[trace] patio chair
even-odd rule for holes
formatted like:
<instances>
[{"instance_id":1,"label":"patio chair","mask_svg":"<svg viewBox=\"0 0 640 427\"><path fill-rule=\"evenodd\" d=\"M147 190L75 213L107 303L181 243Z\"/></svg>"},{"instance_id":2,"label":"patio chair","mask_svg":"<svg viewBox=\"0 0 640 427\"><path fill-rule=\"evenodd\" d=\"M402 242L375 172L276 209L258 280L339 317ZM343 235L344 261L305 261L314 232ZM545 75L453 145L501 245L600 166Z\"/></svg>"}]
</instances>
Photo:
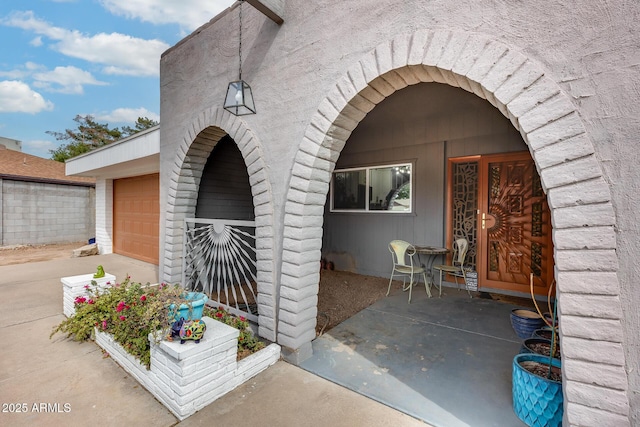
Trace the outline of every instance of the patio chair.
<instances>
[{"instance_id":1,"label":"patio chair","mask_svg":"<svg viewBox=\"0 0 640 427\"><path fill-rule=\"evenodd\" d=\"M464 238L459 238L454 241L453 246L453 256L451 264L436 265L432 266L434 270L438 270L439 272L440 279L438 283L439 292L439 296L441 296L442 289L443 273L449 274L453 276L458 290L461 288L457 278L462 278L466 289L470 297L472 296L466 282L466 277L464 268L464 264L468 248L468 241Z\"/></svg>"},{"instance_id":2,"label":"patio chair","mask_svg":"<svg viewBox=\"0 0 640 427\"><path fill-rule=\"evenodd\" d=\"M389 243L388 248L391 254L393 263L393 267L389 283L387 297L390 292L392 282L395 275L403 276L403 291L409 290L409 295L408 302L411 303L412 287L418 283L419 276L422 275L424 282L427 295L431 297L430 291L427 285L426 270L419 263L415 265L414 257L416 250L412 244L402 240L394 240ZM409 285L405 284L407 276L410 280Z\"/></svg>"}]
</instances>

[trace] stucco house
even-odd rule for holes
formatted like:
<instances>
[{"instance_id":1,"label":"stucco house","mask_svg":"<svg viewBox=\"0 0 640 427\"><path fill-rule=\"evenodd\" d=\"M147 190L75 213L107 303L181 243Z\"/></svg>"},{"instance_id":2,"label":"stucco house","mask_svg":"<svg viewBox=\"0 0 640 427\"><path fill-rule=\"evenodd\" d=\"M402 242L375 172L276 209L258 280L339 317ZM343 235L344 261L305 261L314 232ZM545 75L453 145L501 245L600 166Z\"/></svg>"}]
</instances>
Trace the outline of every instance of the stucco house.
<instances>
[{"instance_id":1,"label":"stucco house","mask_svg":"<svg viewBox=\"0 0 640 427\"><path fill-rule=\"evenodd\" d=\"M588 1L532 3L390 1L319 1L249 0L235 4L163 54L161 61L161 130L158 134L158 166L120 172L122 177L159 173L159 262L161 281L201 281L193 252L210 258L212 246L229 244L234 226L254 229L237 240L253 248L253 263L247 262L248 286L257 293L244 306L254 305L260 335L283 346L283 357L296 364L311 355L316 323L320 258L331 259L337 268L387 278L391 272L387 243L396 238L417 243L450 246L453 239L462 235L472 243L470 264L478 273L478 289L519 295L527 292L526 277L533 273L539 295L555 280L559 305L566 425L619 426L640 424L640 328L637 250L640 175L637 171L640 106L638 102L640 46L639 5L629 3L597 4ZM229 82L237 82L239 74L252 90L256 114L237 115L223 108ZM108 180L96 189L110 193Z\"/></svg>"},{"instance_id":2,"label":"stucco house","mask_svg":"<svg viewBox=\"0 0 640 427\"><path fill-rule=\"evenodd\" d=\"M20 152L19 145L14 144L11 150L0 144L0 246L53 244L59 243L86 242L94 236L95 228L94 218L95 194L95 180L90 177L75 177L65 175L65 164Z\"/></svg>"}]
</instances>

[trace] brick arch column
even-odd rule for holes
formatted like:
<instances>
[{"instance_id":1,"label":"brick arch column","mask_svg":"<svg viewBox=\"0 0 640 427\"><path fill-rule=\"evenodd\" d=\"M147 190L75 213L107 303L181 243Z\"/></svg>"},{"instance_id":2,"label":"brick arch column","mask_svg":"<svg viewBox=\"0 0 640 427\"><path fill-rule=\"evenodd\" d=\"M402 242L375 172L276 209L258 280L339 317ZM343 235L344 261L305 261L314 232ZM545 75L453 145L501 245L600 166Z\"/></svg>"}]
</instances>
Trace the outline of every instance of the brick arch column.
<instances>
[{"instance_id":1,"label":"brick arch column","mask_svg":"<svg viewBox=\"0 0 640 427\"><path fill-rule=\"evenodd\" d=\"M235 141L245 161L252 193L256 226L256 244L259 323L259 335L272 341L276 340L275 329L276 308L273 248L273 196L263 157L261 143L242 119L229 113L221 108L211 108L202 112L189 126L176 152L175 159L170 172L171 175L167 199L167 210L165 224L165 243L162 264L162 281L170 283L179 283L182 277L183 223L185 218L194 217L202 172L211 152L220 139L227 134Z\"/></svg>"},{"instance_id":2,"label":"brick arch column","mask_svg":"<svg viewBox=\"0 0 640 427\"><path fill-rule=\"evenodd\" d=\"M381 44L348 69L322 101L307 128L295 159L285 207L283 252L277 341L288 348L288 359L301 361L310 354L315 325L324 206L331 176L340 153L353 129L381 101L399 89L421 82L436 82L462 88L486 100L502 112L520 132L531 152L546 192L552 216L563 357L563 385L565 400L565 422L569 425L629 425L628 381L626 377L615 231L616 220L610 193L592 143L572 101L540 66L515 49L501 42L476 33L422 30L411 34L403 34Z\"/></svg>"}]
</instances>

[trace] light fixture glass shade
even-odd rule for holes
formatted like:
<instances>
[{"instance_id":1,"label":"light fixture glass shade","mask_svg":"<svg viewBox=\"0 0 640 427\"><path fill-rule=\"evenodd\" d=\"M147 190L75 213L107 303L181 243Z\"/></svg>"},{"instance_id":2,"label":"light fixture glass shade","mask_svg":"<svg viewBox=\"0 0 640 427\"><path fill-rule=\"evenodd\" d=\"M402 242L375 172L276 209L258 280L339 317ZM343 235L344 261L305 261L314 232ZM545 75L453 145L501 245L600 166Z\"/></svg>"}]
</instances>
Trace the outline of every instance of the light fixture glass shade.
<instances>
[{"instance_id":1,"label":"light fixture glass shade","mask_svg":"<svg viewBox=\"0 0 640 427\"><path fill-rule=\"evenodd\" d=\"M256 110L250 86L244 80L240 80L229 83L224 105L224 109L237 116L251 114L255 114Z\"/></svg>"}]
</instances>

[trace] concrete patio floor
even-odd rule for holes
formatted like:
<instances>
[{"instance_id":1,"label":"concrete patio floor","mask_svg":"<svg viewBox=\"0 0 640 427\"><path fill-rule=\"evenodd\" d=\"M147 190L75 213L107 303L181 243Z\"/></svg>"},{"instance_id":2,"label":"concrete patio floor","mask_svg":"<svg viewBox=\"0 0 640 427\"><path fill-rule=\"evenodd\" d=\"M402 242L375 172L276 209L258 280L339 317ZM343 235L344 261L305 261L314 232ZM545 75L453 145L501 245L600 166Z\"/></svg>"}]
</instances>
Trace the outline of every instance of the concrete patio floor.
<instances>
[{"instance_id":1,"label":"concrete patio floor","mask_svg":"<svg viewBox=\"0 0 640 427\"><path fill-rule=\"evenodd\" d=\"M467 292L444 287L442 297L429 298L418 288L414 290L411 304L407 304L407 294L402 292L382 299L313 341L313 356L300 365L304 369L437 427L480 426L524 426L512 410L511 381L512 359L519 351L521 342L510 325L510 311L518 306L488 299L476 298L470 299Z\"/></svg>"}]
</instances>

